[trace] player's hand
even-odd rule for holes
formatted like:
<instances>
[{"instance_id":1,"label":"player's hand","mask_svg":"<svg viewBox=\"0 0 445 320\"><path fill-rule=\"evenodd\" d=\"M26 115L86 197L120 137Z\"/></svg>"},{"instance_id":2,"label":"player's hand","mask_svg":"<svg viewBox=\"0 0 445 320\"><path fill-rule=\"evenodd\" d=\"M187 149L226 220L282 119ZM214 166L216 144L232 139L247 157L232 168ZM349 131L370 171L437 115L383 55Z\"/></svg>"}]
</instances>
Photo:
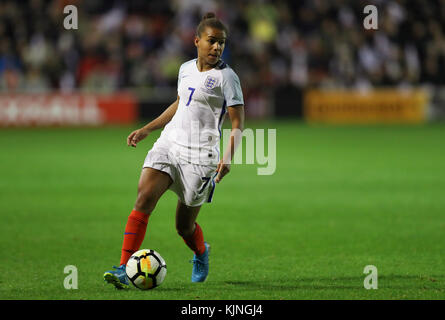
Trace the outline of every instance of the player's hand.
<instances>
[{"instance_id":1,"label":"player's hand","mask_svg":"<svg viewBox=\"0 0 445 320\"><path fill-rule=\"evenodd\" d=\"M215 182L218 183L219 183L226 174L230 172L230 164L228 163L224 163L223 160L220 160L217 167L216 172L218 172L217 177L216 175Z\"/></svg>"},{"instance_id":2,"label":"player's hand","mask_svg":"<svg viewBox=\"0 0 445 320\"><path fill-rule=\"evenodd\" d=\"M127 145L129 146L136 147L136 144L145 138L149 135L149 133L151 132L144 128L141 128L130 133L130 134L127 138Z\"/></svg>"}]
</instances>

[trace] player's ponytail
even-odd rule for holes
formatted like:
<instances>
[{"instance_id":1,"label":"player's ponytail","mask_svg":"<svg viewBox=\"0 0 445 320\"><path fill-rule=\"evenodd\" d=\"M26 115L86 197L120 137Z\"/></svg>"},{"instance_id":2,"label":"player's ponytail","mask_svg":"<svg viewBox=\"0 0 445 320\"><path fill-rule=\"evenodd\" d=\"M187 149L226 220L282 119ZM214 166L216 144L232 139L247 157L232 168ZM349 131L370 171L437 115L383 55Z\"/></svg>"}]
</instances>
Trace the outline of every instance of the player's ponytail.
<instances>
[{"instance_id":1,"label":"player's ponytail","mask_svg":"<svg viewBox=\"0 0 445 320\"><path fill-rule=\"evenodd\" d=\"M202 20L204 20L212 18L216 18L216 16L213 12L209 12L207 13L203 16Z\"/></svg>"},{"instance_id":2,"label":"player's ponytail","mask_svg":"<svg viewBox=\"0 0 445 320\"><path fill-rule=\"evenodd\" d=\"M215 28L223 31L226 33L226 37L228 34L228 30L226 26L219 20L216 17L215 13L211 12L207 12L203 17L196 30L196 37L200 37L205 28L208 27Z\"/></svg>"}]
</instances>

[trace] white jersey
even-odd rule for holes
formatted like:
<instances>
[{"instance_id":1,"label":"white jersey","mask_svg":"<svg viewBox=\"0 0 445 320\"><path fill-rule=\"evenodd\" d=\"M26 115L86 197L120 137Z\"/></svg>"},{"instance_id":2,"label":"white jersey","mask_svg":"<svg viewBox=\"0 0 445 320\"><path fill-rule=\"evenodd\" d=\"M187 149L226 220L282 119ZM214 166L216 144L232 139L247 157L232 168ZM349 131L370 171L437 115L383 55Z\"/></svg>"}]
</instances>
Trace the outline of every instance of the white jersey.
<instances>
[{"instance_id":1,"label":"white jersey","mask_svg":"<svg viewBox=\"0 0 445 320\"><path fill-rule=\"evenodd\" d=\"M197 58L181 64L178 77L178 87L179 103L177 111L171 120L165 127L154 147L168 148L170 152L178 161L206 165L216 165L220 157L219 147L221 136L221 127L225 117L227 107L244 104L242 92L239 79L235 72L225 63L221 61L211 70L200 72L197 67Z\"/></svg>"}]
</instances>

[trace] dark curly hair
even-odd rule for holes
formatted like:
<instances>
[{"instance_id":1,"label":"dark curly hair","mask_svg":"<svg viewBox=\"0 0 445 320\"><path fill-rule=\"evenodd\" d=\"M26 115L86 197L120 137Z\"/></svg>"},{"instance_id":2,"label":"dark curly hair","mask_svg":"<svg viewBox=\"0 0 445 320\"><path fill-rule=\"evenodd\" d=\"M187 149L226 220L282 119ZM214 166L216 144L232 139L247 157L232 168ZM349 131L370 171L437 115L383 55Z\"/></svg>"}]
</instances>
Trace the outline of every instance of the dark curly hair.
<instances>
[{"instance_id":1,"label":"dark curly hair","mask_svg":"<svg viewBox=\"0 0 445 320\"><path fill-rule=\"evenodd\" d=\"M225 32L226 36L228 35L228 30L226 26L219 20L217 19L215 14L212 12L207 12L203 17L196 30L196 36L199 37L206 27L209 27L221 30Z\"/></svg>"}]
</instances>

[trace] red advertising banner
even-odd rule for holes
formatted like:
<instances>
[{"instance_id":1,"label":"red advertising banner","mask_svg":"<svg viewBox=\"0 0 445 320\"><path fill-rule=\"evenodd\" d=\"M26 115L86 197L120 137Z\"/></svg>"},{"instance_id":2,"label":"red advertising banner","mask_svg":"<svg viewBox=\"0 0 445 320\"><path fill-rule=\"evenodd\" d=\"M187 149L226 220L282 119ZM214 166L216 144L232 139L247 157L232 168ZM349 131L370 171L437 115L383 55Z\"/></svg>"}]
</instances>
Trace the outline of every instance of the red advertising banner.
<instances>
[{"instance_id":1,"label":"red advertising banner","mask_svg":"<svg viewBox=\"0 0 445 320\"><path fill-rule=\"evenodd\" d=\"M123 93L118 93L109 95L97 94L6 94L0 95L0 127L21 126L94 126L106 124L128 124L134 122L138 118L137 101L131 94Z\"/></svg>"}]
</instances>

